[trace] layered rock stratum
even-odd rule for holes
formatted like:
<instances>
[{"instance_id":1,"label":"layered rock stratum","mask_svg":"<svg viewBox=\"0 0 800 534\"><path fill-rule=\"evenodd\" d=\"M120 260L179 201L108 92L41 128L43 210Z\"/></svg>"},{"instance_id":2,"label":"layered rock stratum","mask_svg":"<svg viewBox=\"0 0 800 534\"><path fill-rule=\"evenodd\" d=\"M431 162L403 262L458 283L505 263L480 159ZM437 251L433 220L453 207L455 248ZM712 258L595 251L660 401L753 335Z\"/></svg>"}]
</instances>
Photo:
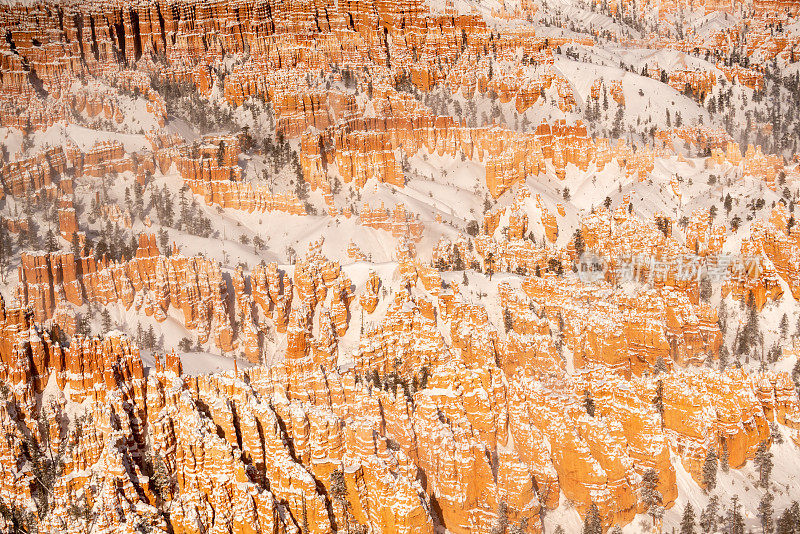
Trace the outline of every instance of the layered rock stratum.
<instances>
[{"instance_id":1,"label":"layered rock stratum","mask_svg":"<svg viewBox=\"0 0 800 534\"><path fill-rule=\"evenodd\" d=\"M576 533L597 514L600 530L656 531L678 525L685 505L744 490L747 526L755 529L762 493L788 509L800 443L800 271L800 229L793 218L800 185L797 1L723 0L512 2L161 0L47 1L0 4L0 428L0 532L235 534L434 533L535 534L561 526ZM764 484L757 467L772 450L780 476ZM718 458L728 487L714 494Z\"/></svg>"}]
</instances>

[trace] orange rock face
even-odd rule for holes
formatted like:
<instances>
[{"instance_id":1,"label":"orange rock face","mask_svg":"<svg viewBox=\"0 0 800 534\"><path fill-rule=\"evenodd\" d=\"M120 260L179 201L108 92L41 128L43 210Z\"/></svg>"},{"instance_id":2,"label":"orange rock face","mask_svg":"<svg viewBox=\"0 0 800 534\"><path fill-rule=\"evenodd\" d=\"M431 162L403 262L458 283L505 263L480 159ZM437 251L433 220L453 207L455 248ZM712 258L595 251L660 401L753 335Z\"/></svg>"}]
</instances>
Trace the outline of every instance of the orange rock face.
<instances>
[{"instance_id":1,"label":"orange rock face","mask_svg":"<svg viewBox=\"0 0 800 534\"><path fill-rule=\"evenodd\" d=\"M375 309L378 303L378 292L381 283L380 279L374 271L371 271L366 285L365 292L361 294L360 301L361 307L368 313L372 313Z\"/></svg>"},{"instance_id":2,"label":"orange rock face","mask_svg":"<svg viewBox=\"0 0 800 534\"><path fill-rule=\"evenodd\" d=\"M59 147L43 151L32 157L20 159L4 165L1 173L3 181L13 196L20 198L29 193L35 196L40 195L51 197L56 195L56 179L59 173L65 172L67 167L67 160L63 150Z\"/></svg>"},{"instance_id":3,"label":"orange rock face","mask_svg":"<svg viewBox=\"0 0 800 534\"><path fill-rule=\"evenodd\" d=\"M125 264L61 254L23 254L20 297L32 312L14 306L1 308L0 378L11 385L21 419L40 441L71 443L54 490L54 513L41 518L42 525L56 525L59 510L84 499L103 515L102 524L115 529L132 510L173 531L249 528L251 532L285 532L301 526L311 532L335 532L341 525L358 523L383 532L432 532L435 522L460 533L492 531L502 507L511 523L540 532L540 509L557 507L561 491L583 514L594 501L606 526L629 523L643 509L638 491L644 471L655 469L666 507L678 498L673 453L699 483L707 450L727 448L732 468L742 466L769 435L768 421L800 432L800 409L787 374L679 370L717 353L721 339L714 310L696 302L681 284L664 283L632 295L612 292L606 282L587 284L549 274L498 284L499 303L510 319L492 317L484 305L468 301L456 281L445 285L439 271L412 257L410 245L398 249L396 285L372 272L357 292L341 265L322 256L322 240L314 242L289 275L272 263L230 273L231 299L219 265L204 259L160 255L153 236L142 236L135 258ZM65 349L50 336L73 330L66 308L87 301L139 308L160 321L181 311L184 325L225 352L236 351L258 364L265 332L286 331L285 362L224 374L183 377L180 357L170 354L145 376L137 348L118 332L101 339L74 336ZM584 223L585 246L610 250L621 247L623 236L650 232L647 243L667 255L676 245L661 231L622 212L598 212ZM503 248L523 240L525 223L518 211L527 194L507 210L508 238L478 237L473 250L458 241L464 261L483 259L494 249L498 271L513 268ZM19 504L31 503L35 484L27 474L1 471L0 482ZM20 455L23 436L7 424L9 437L0 445L0 457ZM354 319L363 325L349 363L342 365L342 339L349 337ZM35 420L40 409L71 422L42 429ZM764 227L775 233L784 225L785 210L777 209ZM93 492L95 478L102 477L114 491ZM647 377L658 359L665 360L668 371ZM80 402L87 417L79 420L68 404ZM34 322L46 320L65 327L47 331ZM663 415L651 401L659 388L662 393ZM81 518L73 514L67 519L69 528L79 529ZM364 316L350 317L356 295ZM54 401L42 408L36 399L44 392ZM583 405L588 394L596 407L591 416ZM566 374L566 350L577 373ZM11 420L3 404L0 421ZM332 473L342 473L335 490Z\"/></svg>"},{"instance_id":4,"label":"orange rock face","mask_svg":"<svg viewBox=\"0 0 800 534\"><path fill-rule=\"evenodd\" d=\"M761 310L768 301L780 298L783 293L781 280L787 283L793 296L800 295L800 272L798 272L798 260L800 253L798 249L798 235L796 229L790 232L788 208L782 203L778 203L767 221L759 220L753 225L749 238L742 241L741 249L742 257L748 261L729 267L732 274L723 286L722 290L725 295L731 294L734 298L746 302L752 293L756 307Z\"/></svg>"},{"instance_id":5,"label":"orange rock face","mask_svg":"<svg viewBox=\"0 0 800 534\"><path fill-rule=\"evenodd\" d=\"M156 150L155 158L162 172L166 172L174 163L192 193L202 196L206 204L252 212L281 211L296 215L305 215L305 208L298 197L292 192L274 193L263 184L243 181L241 169L237 164L237 159L240 152L240 139L236 136L225 136L221 137L204 137L202 146L198 143L167 146ZM155 146L162 144L157 141Z\"/></svg>"},{"instance_id":6,"label":"orange rock face","mask_svg":"<svg viewBox=\"0 0 800 534\"><path fill-rule=\"evenodd\" d=\"M755 13L762 16L767 15L773 15L785 13L790 14L796 14L799 12L800 8L797 4L789 0L754 0L754 4L753 6Z\"/></svg>"},{"instance_id":7,"label":"orange rock face","mask_svg":"<svg viewBox=\"0 0 800 534\"><path fill-rule=\"evenodd\" d=\"M484 533L543 532L542 517L564 497L582 517L596 503L605 528L631 523L646 508L640 496L644 473L654 469L665 507L678 503L678 461L700 485L707 452L727 450L731 468L741 468L771 436L770 423L800 444L800 404L788 372L713 370L724 341L712 300L677 268L655 266L692 253L708 266L725 247L726 229L711 211L697 210L687 222L680 215L691 190L677 173L656 184L675 205L654 210L629 203L600 207L571 201L567 189L586 175L634 190L664 176L665 163L719 172L719 179L755 178L772 189L798 178L797 167L753 144L743 151L726 132L696 124L650 132L656 146L596 137L577 117L609 96L612 108L637 107L629 79L567 79L567 59L619 37L605 29L581 38L553 36L521 22L546 6L531 0L493 6L488 26L481 12L459 13L451 1L437 7L421 0L278 2L65 2L47 1L0 5L0 123L9 147L22 137L19 153L2 154L0 200L6 200L0 227L20 237L11 247L20 282L3 286L0 309L0 499L14 512L29 512L40 532L99 533L147 531L183 534ZM103 229L77 218L87 189L120 185L118 174L145 187L179 178L209 206L253 213L276 211L302 217L320 208L375 240L398 243L394 255L367 266L377 248L360 234L335 239L349 265L325 257L321 237L291 264L223 265L212 258L158 250L155 235L140 234L134 257L118 262L77 246L50 253L25 250L24 236L41 222L16 213L17 201L57 213L59 238L87 246ZM731 0L596 1L591 7L634 21L652 7L673 28L678 10L726 11L732 18L681 38L639 32L648 47L707 59L648 67L645 73L707 106L727 83L758 91L771 81L757 62L730 65L732 52L782 65L794 63L799 40L777 25L798 2L753 0L752 11L761 19L732 20L741 7ZM744 271L733 268L721 294L762 308L787 290L800 299L800 232L778 200L770 216L748 223L740 253L756 260ZM232 371L187 376L201 355L143 352L122 331L85 337L86 319L109 306L125 329L131 316L145 316L171 337L183 327L204 352L236 357ZM453 188L452 162L476 173L475 193L486 197L483 215L465 202L427 216L414 186L405 190L405 205L390 197L432 167ZM99 206L100 216L127 236L157 224L135 210L110 203ZM273 190L256 173L272 158L275 174L287 163L298 192ZM571 273L583 251L607 258L607 270L593 283ZM240 132L181 137L181 106L204 133L250 124ZM290 148L285 162L249 144L274 138ZM623 278L639 256L653 261L635 266L632 285ZM64 143L34 151L38 146L63 133ZM747 124L759 138L775 125ZM41 467L57 467L44 488ZM800 344L782 352L796 360ZM476 101L490 114L477 120ZM4 515L0 531L16 530ZM529 116L553 118L531 126Z\"/></svg>"},{"instance_id":8,"label":"orange rock face","mask_svg":"<svg viewBox=\"0 0 800 534\"><path fill-rule=\"evenodd\" d=\"M71 202L65 204L63 202L58 211L59 227L60 235L66 240L72 242L74 236L78 231L78 223L75 210Z\"/></svg>"},{"instance_id":9,"label":"orange rock face","mask_svg":"<svg viewBox=\"0 0 800 534\"><path fill-rule=\"evenodd\" d=\"M549 337L551 321L528 310L525 299L507 287L502 292L503 305L515 311L513 330L500 336L481 307L462 303L456 288L423 298L399 289L380 326L364 335L355 370L343 371L324 362L322 339L338 336L334 328L312 335L303 309L327 287L338 286L336 265L310 262L296 276L304 302L291 313L287 363L216 375L182 376L181 360L172 352L145 376L136 347L119 333L100 338L73 337L65 350L18 308L0 306L2 376L16 402L15 419L27 425L37 445L65 443L62 472L52 488L52 513L40 518L40 526L76 530L86 527L82 515L64 513L70 505L90 506L104 528L119 528L133 511L161 529L186 532L221 528L252 532L288 532L301 527L311 532L335 532L341 525L358 523L383 532L432 532L435 520L452 532L490 532L502 501L509 521L538 533L540 507L555 507L561 491L581 510L596 502L606 525L625 523L642 510L637 492L644 470L655 469L666 507L677 495L675 471L669 459L670 451L678 454L688 471L698 479L707 448L728 447L731 468L742 465L769 434L767 420L800 430L800 410L787 374L766 373L751 377L740 371L689 373L675 372L629 380L600 366L565 379ZM32 504L33 478L29 471L2 471L0 481L14 504ZM6 437L0 444L0 458L31 454L4 403L0 409ZM663 392L663 420L651 400L659 383ZM595 400L594 416L587 415L581 400L588 393ZM451 345L436 328L437 320L449 324ZM62 425L37 425L39 410ZM160 262L159 256L146 256L147 242L140 249L139 260ZM35 395L48 390L48 403L40 406ZM111 489L95 491L97 476ZM82 416L66 407L80 402ZM339 472L342 485L334 487L333 472Z\"/></svg>"},{"instance_id":10,"label":"orange rock face","mask_svg":"<svg viewBox=\"0 0 800 534\"><path fill-rule=\"evenodd\" d=\"M384 230L390 232L394 237L410 239L414 241L419 241L422 237L424 226L419 220L419 216L415 216L407 212L402 204L397 204L393 210L386 209L382 203L380 207L373 209L368 204L364 204L359 215L359 220L360 224L366 227L374 228Z\"/></svg>"}]
</instances>

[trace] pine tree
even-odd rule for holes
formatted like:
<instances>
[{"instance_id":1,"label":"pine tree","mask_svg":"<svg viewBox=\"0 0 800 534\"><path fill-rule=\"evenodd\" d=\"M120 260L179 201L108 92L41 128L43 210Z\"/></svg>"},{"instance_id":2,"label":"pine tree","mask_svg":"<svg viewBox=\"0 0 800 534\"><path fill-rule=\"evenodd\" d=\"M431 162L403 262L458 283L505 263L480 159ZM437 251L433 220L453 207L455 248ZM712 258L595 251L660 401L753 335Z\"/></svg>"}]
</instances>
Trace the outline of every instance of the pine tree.
<instances>
[{"instance_id":1,"label":"pine tree","mask_svg":"<svg viewBox=\"0 0 800 534\"><path fill-rule=\"evenodd\" d=\"M142 217L144 210L144 204L143 195L144 193L142 185L136 180L134 183L134 209L132 213L134 217ZM97 207L97 216L99 216L99 204Z\"/></svg>"},{"instance_id":2,"label":"pine tree","mask_svg":"<svg viewBox=\"0 0 800 534\"><path fill-rule=\"evenodd\" d=\"M174 217L174 204L171 196L165 184L162 191L163 205L162 209L163 215L163 224L170 227L173 225Z\"/></svg>"},{"instance_id":3,"label":"pine tree","mask_svg":"<svg viewBox=\"0 0 800 534\"><path fill-rule=\"evenodd\" d=\"M81 315L78 319L76 327L76 332L81 335L86 336L90 335L91 329L89 321L87 315Z\"/></svg>"},{"instance_id":4,"label":"pine tree","mask_svg":"<svg viewBox=\"0 0 800 534\"><path fill-rule=\"evenodd\" d=\"M82 249L77 232L75 232L72 236L71 244L73 257L76 262L78 262L82 256Z\"/></svg>"},{"instance_id":5,"label":"pine tree","mask_svg":"<svg viewBox=\"0 0 800 534\"><path fill-rule=\"evenodd\" d=\"M492 528L491 531L492 534L504 534L508 526L508 508L506 503L502 500L499 500L495 523Z\"/></svg>"},{"instance_id":6,"label":"pine tree","mask_svg":"<svg viewBox=\"0 0 800 534\"><path fill-rule=\"evenodd\" d=\"M306 502L305 497L303 497L302 506L302 534L310 534L309 522L308 519L307 506Z\"/></svg>"},{"instance_id":7,"label":"pine tree","mask_svg":"<svg viewBox=\"0 0 800 534\"><path fill-rule=\"evenodd\" d=\"M465 268L463 260L461 256L460 250L457 245L453 247L453 262L452 260L453 269L457 271L463 271Z\"/></svg>"},{"instance_id":8,"label":"pine tree","mask_svg":"<svg viewBox=\"0 0 800 534\"><path fill-rule=\"evenodd\" d=\"M656 376L668 370L665 361L661 355L659 355L654 365L653 371L653 375Z\"/></svg>"},{"instance_id":9,"label":"pine tree","mask_svg":"<svg viewBox=\"0 0 800 534\"><path fill-rule=\"evenodd\" d=\"M788 331L788 318L786 313L784 313L781 319L779 324L779 328L781 333L781 339L786 338Z\"/></svg>"},{"instance_id":10,"label":"pine tree","mask_svg":"<svg viewBox=\"0 0 800 534\"><path fill-rule=\"evenodd\" d=\"M504 308L503 313L504 326L506 333L513 329L513 318L508 308Z\"/></svg>"},{"instance_id":11,"label":"pine tree","mask_svg":"<svg viewBox=\"0 0 800 534\"><path fill-rule=\"evenodd\" d=\"M135 236L131 236L131 239L129 247L129 254L128 259L132 259L135 256L139 246L139 242L138 241L137 236L133 235Z\"/></svg>"},{"instance_id":12,"label":"pine tree","mask_svg":"<svg viewBox=\"0 0 800 534\"><path fill-rule=\"evenodd\" d=\"M719 355L719 370L724 371L728 365L730 354L729 356L729 351L726 345L722 344L720 348Z\"/></svg>"},{"instance_id":13,"label":"pine tree","mask_svg":"<svg viewBox=\"0 0 800 534\"><path fill-rule=\"evenodd\" d=\"M224 141L220 141L220 143L217 150L217 165L221 167L224 163L225 145Z\"/></svg>"},{"instance_id":14,"label":"pine tree","mask_svg":"<svg viewBox=\"0 0 800 534\"><path fill-rule=\"evenodd\" d=\"M800 534L800 506L797 501L794 501L791 506L787 507L779 519L777 525L776 534Z\"/></svg>"},{"instance_id":15,"label":"pine tree","mask_svg":"<svg viewBox=\"0 0 800 534\"><path fill-rule=\"evenodd\" d=\"M583 239L582 234L580 229L576 229L574 236L574 244L575 252L578 258L582 256L585 250L585 244Z\"/></svg>"},{"instance_id":16,"label":"pine tree","mask_svg":"<svg viewBox=\"0 0 800 534\"><path fill-rule=\"evenodd\" d=\"M584 397L583 404L584 402L584 407L588 415L594 418L595 412L595 404L591 394L588 389L584 391Z\"/></svg>"},{"instance_id":17,"label":"pine tree","mask_svg":"<svg viewBox=\"0 0 800 534\"><path fill-rule=\"evenodd\" d=\"M695 534L695 514L691 502L687 502L684 511L681 522L680 529L680 534Z\"/></svg>"},{"instance_id":18,"label":"pine tree","mask_svg":"<svg viewBox=\"0 0 800 534\"><path fill-rule=\"evenodd\" d=\"M109 311L107 309L103 309L101 313L101 326L104 333L108 332L111 328L111 319Z\"/></svg>"},{"instance_id":19,"label":"pine tree","mask_svg":"<svg viewBox=\"0 0 800 534\"><path fill-rule=\"evenodd\" d=\"M145 347L149 350L154 350L156 342L154 330L152 324L148 329L144 337L144 343Z\"/></svg>"},{"instance_id":20,"label":"pine tree","mask_svg":"<svg viewBox=\"0 0 800 534\"><path fill-rule=\"evenodd\" d=\"M180 229L188 229L191 225L191 214L187 197L185 195L185 190L187 189L182 188L180 192L179 203L179 216L177 228Z\"/></svg>"},{"instance_id":21,"label":"pine tree","mask_svg":"<svg viewBox=\"0 0 800 534\"><path fill-rule=\"evenodd\" d=\"M717 456L714 448L710 445L705 459L702 472L703 484L707 492L713 491L716 486L717 464Z\"/></svg>"},{"instance_id":22,"label":"pine tree","mask_svg":"<svg viewBox=\"0 0 800 534\"><path fill-rule=\"evenodd\" d=\"M58 247L54 232L50 227L46 232L45 239L45 248L48 253L54 252Z\"/></svg>"},{"instance_id":23,"label":"pine tree","mask_svg":"<svg viewBox=\"0 0 800 534\"><path fill-rule=\"evenodd\" d=\"M755 303L755 298L753 292L750 291L746 302L747 312L747 320L742 332L742 338L740 342L739 351L740 354L744 354L750 351L750 349L756 345L759 331L758 316L758 312Z\"/></svg>"},{"instance_id":24,"label":"pine tree","mask_svg":"<svg viewBox=\"0 0 800 534\"><path fill-rule=\"evenodd\" d=\"M12 255L11 242L8 231L5 225L0 225L0 280L5 281L5 271L10 263Z\"/></svg>"},{"instance_id":25,"label":"pine tree","mask_svg":"<svg viewBox=\"0 0 800 534\"><path fill-rule=\"evenodd\" d=\"M347 489L343 472L339 469L335 469L330 475L331 485L331 496L336 500L341 500L347 497Z\"/></svg>"},{"instance_id":26,"label":"pine tree","mask_svg":"<svg viewBox=\"0 0 800 534\"><path fill-rule=\"evenodd\" d=\"M429 376L429 369L427 365L424 365L420 371L420 382L419 380L420 389L426 389L427 387Z\"/></svg>"},{"instance_id":27,"label":"pine tree","mask_svg":"<svg viewBox=\"0 0 800 534\"><path fill-rule=\"evenodd\" d=\"M585 518L582 534L603 534L603 529L597 505L593 502L592 502Z\"/></svg>"},{"instance_id":28,"label":"pine tree","mask_svg":"<svg viewBox=\"0 0 800 534\"><path fill-rule=\"evenodd\" d=\"M744 521L741 512L741 506L739 503L738 496L734 495L732 498L731 506L728 510L725 521L725 530L726 534L744 534L745 530Z\"/></svg>"},{"instance_id":29,"label":"pine tree","mask_svg":"<svg viewBox=\"0 0 800 534\"><path fill-rule=\"evenodd\" d=\"M663 501L663 497L661 493L658 489L659 478L657 472L651 468L644 471L642 476L641 489L641 499L645 506L648 514L652 517L653 524L663 516L664 510L662 505Z\"/></svg>"},{"instance_id":30,"label":"pine tree","mask_svg":"<svg viewBox=\"0 0 800 534\"><path fill-rule=\"evenodd\" d=\"M773 465L773 454L769 449L766 439L765 441L760 442L754 459L754 462L758 468L759 476L759 484L763 487L767 487L769 483L771 472Z\"/></svg>"},{"instance_id":31,"label":"pine tree","mask_svg":"<svg viewBox=\"0 0 800 534\"><path fill-rule=\"evenodd\" d=\"M187 353L191 351L192 345L191 339L187 337L183 337L180 341L178 345L180 351L184 353Z\"/></svg>"},{"instance_id":32,"label":"pine tree","mask_svg":"<svg viewBox=\"0 0 800 534\"><path fill-rule=\"evenodd\" d=\"M658 380L656 388L656 394L653 400L653 403L660 416L663 422L664 411L663 398L663 380Z\"/></svg>"},{"instance_id":33,"label":"pine tree","mask_svg":"<svg viewBox=\"0 0 800 534\"><path fill-rule=\"evenodd\" d=\"M712 532L716 530L718 521L719 501L717 495L712 495L705 509L701 512L699 524L700 527L703 532Z\"/></svg>"},{"instance_id":34,"label":"pine tree","mask_svg":"<svg viewBox=\"0 0 800 534\"><path fill-rule=\"evenodd\" d=\"M700 282L700 297L703 302L708 303L713 295L713 288L710 279L707 275L702 275Z\"/></svg>"},{"instance_id":35,"label":"pine tree","mask_svg":"<svg viewBox=\"0 0 800 534\"><path fill-rule=\"evenodd\" d=\"M769 422L770 430L770 438L774 444L781 444L785 441L781 432L778 424L773 422Z\"/></svg>"},{"instance_id":36,"label":"pine tree","mask_svg":"<svg viewBox=\"0 0 800 534\"><path fill-rule=\"evenodd\" d=\"M800 394L800 357L793 367L791 375L795 386L796 391Z\"/></svg>"},{"instance_id":37,"label":"pine tree","mask_svg":"<svg viewBox=\"0 0 800 534\"><path fill-rule=\"evenodd\" d=\"M720 457L720 467L724 473L729 473L729 453L727 443L727 441L723 440L722 445L722 451Z\"/></svg>"},{"instance_id":38,"label":"pine tree","mask_svg":"<svg viewBox=\"0 0 800 534\"><path fill-rule=\"evenodd\" d=\"M158 232L159 242L161 249L162 253L166 253L169 247L169 234L167 230L162 227Z\"/></svg>"},{"instance_id":39,"label":"pine tree","mask_svg":"<svg viewBox=\"0 0 800 534\"><path fill-rule=\"evenodd\" d=\"M761 523L762 529L765 534L771 532L773 528L773 496L768 490L763 496L759 504L757 511Z\"/></svg>"}]
</instances>

